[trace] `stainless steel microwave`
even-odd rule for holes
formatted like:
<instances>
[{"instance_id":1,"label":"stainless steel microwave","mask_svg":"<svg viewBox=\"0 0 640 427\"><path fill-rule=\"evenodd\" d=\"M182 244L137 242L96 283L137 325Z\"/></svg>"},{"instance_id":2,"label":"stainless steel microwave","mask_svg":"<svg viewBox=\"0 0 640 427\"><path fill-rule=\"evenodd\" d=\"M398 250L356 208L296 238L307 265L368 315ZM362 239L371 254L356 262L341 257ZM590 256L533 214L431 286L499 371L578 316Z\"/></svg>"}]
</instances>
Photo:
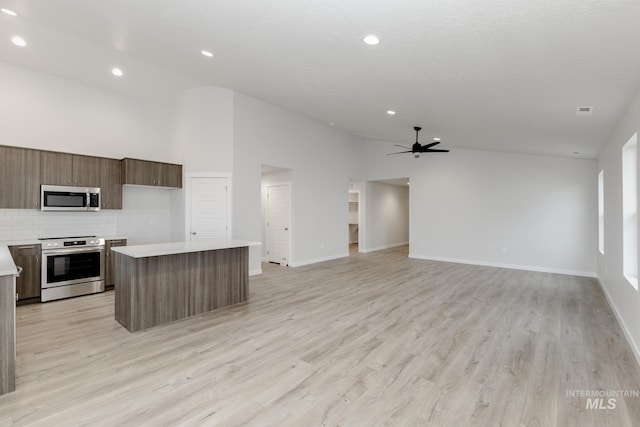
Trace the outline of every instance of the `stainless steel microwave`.
<instances>
[{"instance_id":1,"label":"stainless steel microwave","mask_svg":"<svg viewBox=\"0 0 640 427\"><path fill-rule=\"evenodd\" d=\"M41 211L99 211L101 206L101 199L100 188L78 187L50 185L41 185Z\"/></svg>"}]
</instances>

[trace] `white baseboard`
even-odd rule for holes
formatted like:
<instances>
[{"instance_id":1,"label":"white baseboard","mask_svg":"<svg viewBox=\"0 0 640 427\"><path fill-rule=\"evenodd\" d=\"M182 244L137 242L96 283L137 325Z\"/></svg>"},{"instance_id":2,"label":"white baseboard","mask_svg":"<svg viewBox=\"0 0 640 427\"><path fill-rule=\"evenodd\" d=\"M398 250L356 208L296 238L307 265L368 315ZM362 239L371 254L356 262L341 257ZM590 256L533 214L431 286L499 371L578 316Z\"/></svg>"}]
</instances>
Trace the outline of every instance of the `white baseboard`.
<instances>
[{"instance_id":1,"label":"white baseboard","mask_svg":"<svg viewBox=\"0 0 640 427\"><path fill-rule=\"evenodd\" d=\"M259 269L251 270L249 272L249 276L259 275L262 274L262 270L260 267Z\"/></svg>"},{"instance_id":2,"label":"white baseboard","mask_svg":"<svg viewBox=\"0 0 640 427\"><path fill-rule=\"evenodd\" d=\"M409 241L405 242L387 245L364 249L364 250L360 251L360 253L367 253L382 250L405 246L409 245Z\"/></svg>"},{"instance_id":3,"label":"white baseboard","mask_svg":"<svg viewBox=\"0 0 640 427\"><path fill-rule=\"evenodd\" d=\"M333 260L348 257L349 255L348 251L347 253L344 253L321 258L314 259L297 262L291 262L290 261L289 266L293 267L297 267L304 266L317 263Z\"/></svg>"},{"instance_id":4,"label":"white baseboard","mask_svg":"<svg viewBox=\"0 0 640 427\"><path fill-rule=\"evenodd\" d=\"M625 323L616 306L603 283L599 277L596 278L606 298L608 303L612 310L629 344L635 357L637 363L640 365L640 349L633 339Z\"/></svg>"},{"instance_id":5,"label":"white baseboard","mask_svg":"<svg viewBox=\"0 0 640 427\"><path fill-rule=\"evenodd\" d=\"M597 278L597 273L595 272L568 270L542 267L522 265L489 262L454 258L429 256L414 254L410 253L409 258L421 259L466 264L477 265L501 268L551 273L577 276Z\"/></svg>"}]
</instances>

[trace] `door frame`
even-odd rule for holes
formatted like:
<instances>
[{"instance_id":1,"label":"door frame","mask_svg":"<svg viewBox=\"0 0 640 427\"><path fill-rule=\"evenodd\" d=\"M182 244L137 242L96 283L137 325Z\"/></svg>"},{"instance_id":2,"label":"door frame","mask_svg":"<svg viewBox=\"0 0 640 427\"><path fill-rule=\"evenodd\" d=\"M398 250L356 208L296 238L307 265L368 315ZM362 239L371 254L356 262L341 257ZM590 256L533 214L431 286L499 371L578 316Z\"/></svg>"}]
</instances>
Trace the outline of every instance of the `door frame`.
<instances>
[{"instance_id":1,"label":"door frame","mask_svg":"<svg viewBox=\"0 0 640 427\"><path fill-rule=\"evenodd\" d=\"M268 197L269 187L281 186L285 185L288 189L289 207L289 218L290 222L288 240L288 247L287 262L289 266L292 264L293 242L292 236L294 228L293 225L293 217L292 210L293 206L292 195L292 181L283 181L281 182L273 182L265 184L264 197L267 199L265 205L265 215L263 223L263 227L265 227L265 253L269 248L269 235L266 223L268 222L269 208L269 202ZM267 256L265 261L269 262Z\"/></svg>"},{"instance_id":2,"label":"door frame","mask_svg":"<svg viewBox=\"0 0 640 427\"><path fill-rule=\"evenodd\" d=\"M230 239L232 235L232 181L230 173L185 173L185 207L184 230L184 240L189 242L190 238L191 204L191 198L192 178L198 178L226 179L227 188L227 239Z\"/></svg>"},{"instance_id":3,"label":"door frame","mask_svg":"<svg viewBox=\"0 0 640 427\"><path fill-rule=\"evenodd\" d=\"M364 253L365 241L365 228L363 223L364 219L363 210L364 212L364 207L362 201L362 194L360 189L348 189L349 194L357 194L358 200L358 214L357 212L358 220L358 253ZM350 245L350 241L348 244Z\"/></svg>"}]
</instances>

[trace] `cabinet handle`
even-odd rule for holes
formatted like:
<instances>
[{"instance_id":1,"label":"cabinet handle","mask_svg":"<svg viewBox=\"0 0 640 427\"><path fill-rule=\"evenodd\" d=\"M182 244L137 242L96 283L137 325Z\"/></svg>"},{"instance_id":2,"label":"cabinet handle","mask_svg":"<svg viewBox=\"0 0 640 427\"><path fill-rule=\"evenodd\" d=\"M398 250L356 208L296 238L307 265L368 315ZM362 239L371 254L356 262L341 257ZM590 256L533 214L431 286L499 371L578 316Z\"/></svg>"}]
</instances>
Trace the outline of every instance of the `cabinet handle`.
<instances>
[{"instance_id":1,"label":"cabinet handle","mask_svg":"<svg viewBox=\"0 0 640 427\"><path fill-rule=\"evenodd\" d=\"M19 246L18 249L23 250L27 249L31 249L35 248L35 245L32 245L28 246Z\"/></svg>"}]
</instances>

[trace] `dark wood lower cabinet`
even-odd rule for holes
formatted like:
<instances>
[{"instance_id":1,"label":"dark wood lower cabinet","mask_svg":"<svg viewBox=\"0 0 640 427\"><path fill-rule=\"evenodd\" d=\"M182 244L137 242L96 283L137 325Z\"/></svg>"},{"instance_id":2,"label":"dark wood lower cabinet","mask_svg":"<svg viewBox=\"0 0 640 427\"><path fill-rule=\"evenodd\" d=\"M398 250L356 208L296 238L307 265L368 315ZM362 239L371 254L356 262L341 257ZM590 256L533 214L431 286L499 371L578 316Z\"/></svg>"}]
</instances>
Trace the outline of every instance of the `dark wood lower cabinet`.
<instances>
[{"instance_id":1,"label":"dark wood lower cabinet","mask_svg":"<svg viewBox=\"0 0 640 427\"><path fill-rule=\"evenodd\" d=\"M105 240L105 285L107 290L114 289L115 285L116 276L115 271L115 257L111 250L112 247L125 246L127 245L127 239L114 239L112 240Z\"/></svg>"},{"instance_id":2,"label":"dark wood lower cabinet","mask_svg":"<svg viewBox=\"0 0 640 427\"><path fill-rule=\"evenodd\" d=\"M16 266L22 267L22 273L16 280L16 292L18 296L18 303L21 304L40 301L41 285L41 246L38 244L31 245L9 246L9 250Z\"/></svg>"}]
</instances>

